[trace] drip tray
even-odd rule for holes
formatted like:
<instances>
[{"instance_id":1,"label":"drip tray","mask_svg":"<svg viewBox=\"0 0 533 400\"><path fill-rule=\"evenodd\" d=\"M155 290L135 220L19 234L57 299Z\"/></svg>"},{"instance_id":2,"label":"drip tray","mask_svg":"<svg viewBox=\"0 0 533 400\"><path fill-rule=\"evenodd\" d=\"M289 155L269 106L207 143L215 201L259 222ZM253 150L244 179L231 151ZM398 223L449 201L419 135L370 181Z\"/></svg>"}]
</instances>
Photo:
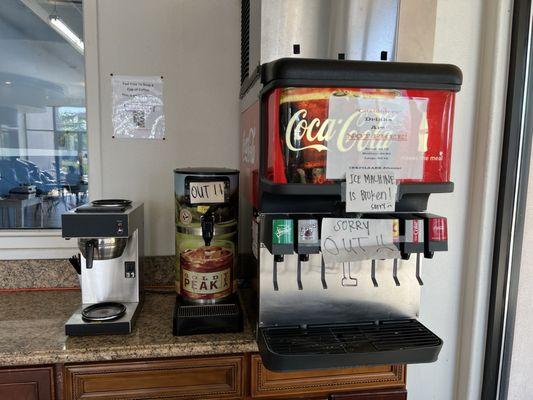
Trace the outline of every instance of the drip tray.
<instances>
[{"instance_id":1,"label":"drip tray","mask_svg":"<svg viewBox=\"0 0 533 400\"><path fill-rule=\"evenodd\" d=\"M177 336L198 334L242 332L243 328L243 317L238 296L234 294L227 300L222 303L212 304L188 304L183 302L177 296L173 319L173 334Z\"/></svg>"},{"instance_id":2,"label":"drip tray","mask_svg":"<svg viewBox=\"0 0 533 400\"><path fill-rule=\"evenodd\" d=\"M443 341L415 319L410 319L348 324L310 325L305 328L299 327L267 327L259 328L258 337L258 344L263 363L271 371L281 371L354 367L358 365L425 363L436 361Z\"/></svg>"}]
</instances>

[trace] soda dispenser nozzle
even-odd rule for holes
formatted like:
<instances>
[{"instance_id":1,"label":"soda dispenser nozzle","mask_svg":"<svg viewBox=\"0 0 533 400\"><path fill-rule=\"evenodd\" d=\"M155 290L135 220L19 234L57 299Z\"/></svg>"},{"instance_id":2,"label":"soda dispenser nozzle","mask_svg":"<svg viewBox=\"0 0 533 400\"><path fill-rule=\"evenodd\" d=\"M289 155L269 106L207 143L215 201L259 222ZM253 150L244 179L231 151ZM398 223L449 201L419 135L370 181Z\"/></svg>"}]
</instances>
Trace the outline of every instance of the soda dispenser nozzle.
<instances>
[{"instance_id":1,"label":"soda dispenser nozzle","mask_svg":"<svg viewBox=\"0 0 533 400\"><path fill-rule=\"evenodd\" d=\"M447 251L448 247L447 230L447 219L444 217L432 214L418 214L424 220L424 254L425 258L432 258L435 251Z\"/></svg>"},{"instance_id":2,"label":"soda dispenser nozzle","mask_svg":"<svg viewBox=\"0 0 533 400\"><path fill-rule=\"evenodd\" d=\"M400 282L397 275L398 267L398 261L399 260L395 259L393 261L393 278L396 286L400 286Z\"/></svg>"},{"instance_id":3,"label":"soda dispenser nozzle","mask_svg":"<svg viewBox=\"0 0 533 400\"><path fill-rule=\"evenodd\" d=\"M298 257L299 261L302 262L308 262L309 260L309 254L299 254Z\"/></svg>"},{"instance_id":4,"label":"soda dispenser nozzle","mask_svg":"<svg viewBox=\"0 0 533 400\"><path fill-rule=\"evenodd\" d=\"M279 290L277 275L277 271L278 263L284 262L284 255L288 255L294 253L293 226L293 220L290 218L274 218L271 223L271 244L269 249L274 256L273 261L273 268L272 272L273 286L275 291Z\"/></svg>"}]
</instances>

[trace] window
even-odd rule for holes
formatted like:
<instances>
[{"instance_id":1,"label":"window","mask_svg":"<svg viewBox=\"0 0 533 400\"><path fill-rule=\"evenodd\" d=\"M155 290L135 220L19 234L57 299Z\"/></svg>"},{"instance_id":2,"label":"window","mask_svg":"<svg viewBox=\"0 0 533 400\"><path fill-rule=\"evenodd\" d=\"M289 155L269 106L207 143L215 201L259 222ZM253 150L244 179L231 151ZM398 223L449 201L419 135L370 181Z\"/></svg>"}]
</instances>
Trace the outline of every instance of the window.
<instances>
[{"instance_id":1,"label":"window","mask_svg":"<svg viewBox=\"0 0 533 400\"><path fill-rule=\"evenodd\" d=\"M61 213L88 201L87 131L86 127L82 4L81 0L2 0L0 11L0 52L2 59L0 66L0 229L39 228L59 228Z\"/></svg>"}]
</instances>

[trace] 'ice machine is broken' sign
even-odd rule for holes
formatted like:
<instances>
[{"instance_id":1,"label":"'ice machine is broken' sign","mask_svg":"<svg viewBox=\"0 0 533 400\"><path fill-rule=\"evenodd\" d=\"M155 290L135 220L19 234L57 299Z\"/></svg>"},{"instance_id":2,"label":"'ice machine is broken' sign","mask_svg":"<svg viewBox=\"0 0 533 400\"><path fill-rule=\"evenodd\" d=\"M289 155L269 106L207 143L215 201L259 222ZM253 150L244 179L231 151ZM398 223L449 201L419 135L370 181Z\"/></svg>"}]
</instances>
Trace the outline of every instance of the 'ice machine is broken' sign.
<instances>
[{"instance_id":1,"label":"'ice machine is broken' sign","mask_svg":"<svg viewBox=\"0 0 533 400\"><path fill-rule=\"evenodd\" d=\"M370 219L348 218L324 218L322 221L322 227L321 248L323 257L326 264L376 259L391 259L400 257L400 253L394 242L395 238L395 228L393 219Z\"/></svg>"},{"instance_id":2,"label":"'ice machine is broken' sign","mask_svg":"<svg viewBox=\"0 0 533 400\"><path fill-rule=\"evenodd\" d=\"M397 185L394 170L348 167L346 174L346 212L394 212L397 194Z\"/></svg>"}]
</instances>

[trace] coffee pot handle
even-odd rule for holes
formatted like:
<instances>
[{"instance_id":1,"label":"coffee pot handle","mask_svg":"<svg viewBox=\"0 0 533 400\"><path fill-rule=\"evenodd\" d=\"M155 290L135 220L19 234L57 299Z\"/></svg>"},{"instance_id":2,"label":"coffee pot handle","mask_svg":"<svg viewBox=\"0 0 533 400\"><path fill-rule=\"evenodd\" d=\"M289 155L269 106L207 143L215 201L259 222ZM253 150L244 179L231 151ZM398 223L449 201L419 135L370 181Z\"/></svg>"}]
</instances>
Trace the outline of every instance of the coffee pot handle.
<instances>
[{"instance_id":1,"label":"coffee pot handle","mask_svg":"<svg viewBox=\"0 0 533 400\"><path fill-rule=\"evenodd\" d=\"M93 264L94 252L94 243L91 239L85 243L86 264L86 266L87 270L88 269L92 268Z\"/></svg>"}]
</instances>

